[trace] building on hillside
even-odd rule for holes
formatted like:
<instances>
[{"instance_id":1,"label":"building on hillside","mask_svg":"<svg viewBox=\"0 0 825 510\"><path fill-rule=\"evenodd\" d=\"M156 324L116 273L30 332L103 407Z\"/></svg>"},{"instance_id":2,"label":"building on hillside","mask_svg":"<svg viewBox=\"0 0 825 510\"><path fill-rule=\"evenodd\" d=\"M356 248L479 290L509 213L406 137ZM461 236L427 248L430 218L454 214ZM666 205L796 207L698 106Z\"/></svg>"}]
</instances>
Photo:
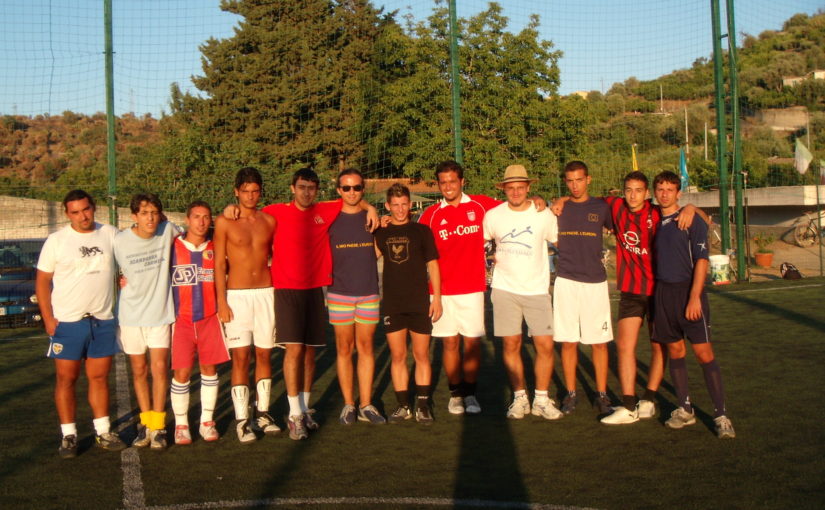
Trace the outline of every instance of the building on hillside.
<instances>
[{"instance_id":1,"label":"building on hillside","mask_svg":"<svg viewBox=\"0 0 825 510\"><path fill-rule=\"evenodd\" d=\"M793 76L783 77L783 87L793 87L798 85L802 82L808 79L821 80L825 80L825 70L821 69L817 69L807 73L802 76Z\"/></svg>"}]
</instances>

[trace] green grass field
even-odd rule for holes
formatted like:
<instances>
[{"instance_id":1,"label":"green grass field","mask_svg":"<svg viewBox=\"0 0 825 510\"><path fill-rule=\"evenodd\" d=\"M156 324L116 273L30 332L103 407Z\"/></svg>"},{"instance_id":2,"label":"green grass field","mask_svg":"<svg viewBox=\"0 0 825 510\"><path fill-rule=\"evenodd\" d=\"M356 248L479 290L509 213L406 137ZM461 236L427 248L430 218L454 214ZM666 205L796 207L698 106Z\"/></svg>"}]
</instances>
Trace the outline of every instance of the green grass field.
<instances>
[{"instance_id":1,"label":"green grass field","mask_svg":"<svg viewBox=\"0 0 825 510\"><path fill-rule=\"evenodd\" d=\"M68 462L57 457L59 427L52 401L53 365L45 359L46 341L40 330L0 330L0 505L4 508L239 508L277 506L373 508L477 507L594 508L821 508L825 499L825 400L822 395L825 354L825 280L811 278L796 282L778 281L710 289L716 354L723 370L730 412L738 438L720 442L713 433L712 409L697 362L689 360L692 393L700 422L679 432L664 428L663 419L675 406L668 373L660 397L659 417L612 429L597 422L596 412L584 402L574 414L552 423L531 416L517 422L504 419L509 398L498 341L487 341L480 389L482 416L454 417L446 412L447 391L438 349L434 349L434 373L440 374L434 396L436 424L426 428L411 422L396 426L338 425L337 417L342 403L335 376L333 347L318 353L318 379L312 399L323 427L305 442L290 441L285 433L242 447L234 436L227 367L222 370L222 388L217 414L222 440L208 445L202 441L161 452L129 449L118 455L94 448L84 386L79 387L80 456ZM376 392L390 411L394 403L385 342L378 334ZM274 355L273 413L282 425L286 406L280 369L281 354ZM587 347L581 355L579 389L590 397L594 385ZM644 384L649 350L644 339L639 345L640 384ZM113 395L112 416L125 425L133 416L117 416L117 400ZM610 388L619 391L612 350ZM200 408L194 392L191 420L196 423ZM131 425L121 432L125 440L133 436ZM560 380L557 374L552 391L558 391ZM113 394L119 383L112 374Z\"/></svg>"}]
</instances>

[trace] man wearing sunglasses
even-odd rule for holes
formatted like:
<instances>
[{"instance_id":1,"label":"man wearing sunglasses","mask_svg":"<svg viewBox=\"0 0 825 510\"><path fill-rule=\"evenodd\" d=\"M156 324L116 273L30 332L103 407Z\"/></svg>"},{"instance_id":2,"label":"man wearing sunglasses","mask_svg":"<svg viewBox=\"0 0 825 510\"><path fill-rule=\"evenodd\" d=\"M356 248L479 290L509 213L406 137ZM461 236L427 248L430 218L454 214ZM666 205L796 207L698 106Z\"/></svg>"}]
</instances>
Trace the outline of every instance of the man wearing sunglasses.
<instances>
[{"instance_id":1,"label":"man wearing sunglasses","mask_svg":"<svg viewBox=\"0 0 825 510\"><path fill-rule=\"evenodd\" d=\"M341 212L329 229L329 238L332 257L333 283L328 287L327 298L329 320L335 331L337 355L337 374L344 401L344 405L339 418L340 424L351 425L357 420L375 424L383 424L387 421L371 403L371 397L375 363L373 348L374 335L379 318L379 303L377 266L372 234L366 229L367 213L360 205L364 192L363 176L356 168L342 170L337 177L336 188L342 199ZM354 351L358 353L357 374L360 402L356 410L355 402L355 376L352 357Z\"/></svg>"}]
</instances>

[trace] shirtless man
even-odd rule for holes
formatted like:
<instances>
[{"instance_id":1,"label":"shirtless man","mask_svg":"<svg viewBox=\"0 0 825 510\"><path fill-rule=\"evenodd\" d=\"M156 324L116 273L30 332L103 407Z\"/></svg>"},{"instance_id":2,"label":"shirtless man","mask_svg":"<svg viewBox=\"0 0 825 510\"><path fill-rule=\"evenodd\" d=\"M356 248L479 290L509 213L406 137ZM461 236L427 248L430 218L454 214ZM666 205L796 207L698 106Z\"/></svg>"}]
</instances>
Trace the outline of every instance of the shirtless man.
<instances>
[{"instance_id":1,"label":"shirtless man","mask_svg":"<svg viewBox=\"0 0 825 510\"><path fill-rule=\"evenodd\" d=\"M241 443L250 443L257 439L252 427L266 434L274 434L281 431L269 413L271 386L271 351L274 346L275 326L274 295L268 262L271 251L275 220L269 215L257 210L262 191L262 177L256 168L246 167L237 172L233 191L238 199L239 217L235 222L219 216L215 223L215 279L219 319L224 324L227 344L232 354L231 393L236 419L236 432ZM250 423L248 412L249 402L249 372L251 345L255 345L255 380L257 393L254 423Z\"/></svg>"}]
</instances>

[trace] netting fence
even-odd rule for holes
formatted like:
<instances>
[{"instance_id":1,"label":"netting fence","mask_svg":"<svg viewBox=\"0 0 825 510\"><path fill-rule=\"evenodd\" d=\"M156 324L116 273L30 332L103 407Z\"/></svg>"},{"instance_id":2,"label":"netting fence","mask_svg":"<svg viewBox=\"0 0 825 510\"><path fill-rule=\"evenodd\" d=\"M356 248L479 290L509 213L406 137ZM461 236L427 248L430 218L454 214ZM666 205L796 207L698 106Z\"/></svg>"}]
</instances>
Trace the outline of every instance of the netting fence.
<instances>
[{"instance_id":1,"label":"netting fence","mask_svg":"<svg viewBox=\"0 0 825 510\"><path fill-rule=\"evenodd\" d=\"M220 206L232 200L231 178L240 166L256 165L265 176L266 201L287 199L289 175L298 167L313 166L326 183L343 167L358 167L370 178L422 181L417 193L436 199L438 190L426 184L439 160L463 157L469 191L490 193L507 164L522 162L539 181L537 192L551 197L566 193L559 172L570 159L583 159L592 169L594 195L619 189L636 150L639 168L650 176L664 169L679 171L680 151L684 151L691 186L701 192L718 188L710 1L641 0L561 2L456 0L461 149L457 152L454 137L448 3L428 0L380 1L149 0L113 3L113 80L116 123L116 204L122 207L134 191L156 191L170 210L181 210L196 197ZM108 198L103 1L71 0L1 1L0 62L5 72L0 84L0 195L54 201L71 188L86 188L104 204ZM748 188L813 185L817 181L825 116L825 19L816 0L752 1L735 3L741 101L744 169ZM802 176L793 165L797 138L812 152L811 169ZM789 206L778 218L764 220L790 227L801 213ZM326 184L322 193L331 198L334 186Z\"/></svg>"}]
</instances>

